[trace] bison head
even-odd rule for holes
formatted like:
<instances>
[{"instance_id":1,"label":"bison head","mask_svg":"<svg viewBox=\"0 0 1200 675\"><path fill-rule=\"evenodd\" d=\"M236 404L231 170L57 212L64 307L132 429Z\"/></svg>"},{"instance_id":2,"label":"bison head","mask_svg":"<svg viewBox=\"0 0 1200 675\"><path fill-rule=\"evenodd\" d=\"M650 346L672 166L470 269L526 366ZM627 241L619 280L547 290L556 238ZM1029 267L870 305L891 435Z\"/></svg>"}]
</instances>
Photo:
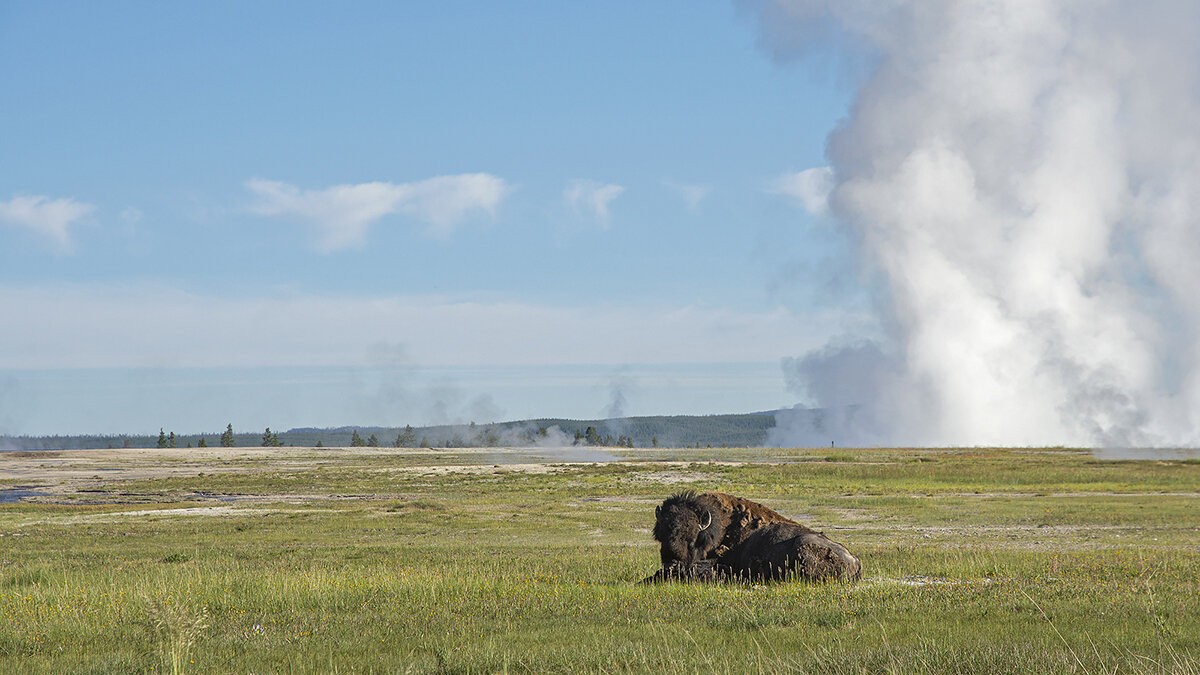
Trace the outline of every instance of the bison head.
<instances>
[{"instance_id":1,"label":"bison head","mask_svg":"<svg viewBox=\"0 0 1200 675\"><path fill-rule=\"evenodd\" d=\"M661 543L661 560L664 568L677 561L685 565L692 565L709 557L722 541L728 520L718 504L693 493L684 493L667 499L656 510L656 521L654 529L654 538Z\"/></svg>"}]
</instances>

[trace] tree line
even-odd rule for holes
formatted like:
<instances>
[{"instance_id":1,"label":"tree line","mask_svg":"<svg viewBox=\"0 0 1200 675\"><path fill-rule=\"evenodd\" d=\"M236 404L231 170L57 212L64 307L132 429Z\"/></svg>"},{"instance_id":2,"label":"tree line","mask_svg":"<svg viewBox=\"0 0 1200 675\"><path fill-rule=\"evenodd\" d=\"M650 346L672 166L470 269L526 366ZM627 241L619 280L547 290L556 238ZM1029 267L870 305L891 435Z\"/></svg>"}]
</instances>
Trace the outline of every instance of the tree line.
<instances>
[{"instance_id":1,"label":"tree line","mask_svg":"<svg viewBox=\"0 0 1200 675\"><path fill-rule=\"evenodd\" d=\"M374 427L296 428L281 433L266 427L262 433L236 432L230 423L221 434L182 434L161 427L158 435L117 434L111 435L0 436L0 450L210 447L294 446L303 447L383 446L400 447L482 447L560 444L623 447L685 446L750 447L765 444L769 429L774 426L774 415L768 412L736 415L636 417L617 420L576 420L549 418L490 424L466 424L417 427Z\"/></svg>"}]
</instances>

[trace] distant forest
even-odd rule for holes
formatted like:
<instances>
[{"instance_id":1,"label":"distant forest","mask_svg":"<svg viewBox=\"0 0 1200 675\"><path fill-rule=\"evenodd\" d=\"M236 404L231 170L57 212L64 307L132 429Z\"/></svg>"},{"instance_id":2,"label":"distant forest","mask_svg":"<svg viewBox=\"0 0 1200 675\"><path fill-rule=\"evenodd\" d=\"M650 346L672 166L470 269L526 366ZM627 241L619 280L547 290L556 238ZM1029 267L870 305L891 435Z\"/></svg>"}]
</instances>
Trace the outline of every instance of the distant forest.
<instances>
[{"instance_id":1,"label":"distant forest","mask_svg":"<svg viewBox=\"0 0 1200 675\"><path fill-rule=\"evenodd\" d=\"M179 434L165 429L153 435L98 435L0 436L0 450L27 450L239 446L346 447L351 446L409 447L590 446L630 447L752 447L765 445L769 430L775 426L775 412L700 416L650 416L598 420L540 419L499 423L447 425L416 427L377 427L297 428L286 431L273 431L267 426L261 431L234 430L230 424L222 431L203 434Z\"/></svg>"}]
</instances>

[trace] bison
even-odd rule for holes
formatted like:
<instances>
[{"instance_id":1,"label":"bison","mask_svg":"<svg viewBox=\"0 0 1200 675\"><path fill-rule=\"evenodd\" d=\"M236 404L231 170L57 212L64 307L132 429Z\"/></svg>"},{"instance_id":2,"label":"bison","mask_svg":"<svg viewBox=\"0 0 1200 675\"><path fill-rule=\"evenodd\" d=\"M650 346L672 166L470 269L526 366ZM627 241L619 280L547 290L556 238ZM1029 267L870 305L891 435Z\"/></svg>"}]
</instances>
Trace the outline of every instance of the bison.
<instances>
[{"instance_id":1,"label":"bison","mask_svg":"<svg viewBox=\"0 0 1200 675\"><path fill-rule=\"evenodd\" d=\"M656 510L654 537L661 545L662 570L648 581L682 578L705 580L733 577L774 580L793 575L806 580L857 579L861 574L861 563L841 545L761 504L735 496L721 493L697 493L688 491L668 498Z\"/></svg>"},{"instance_id":2,"label":"bison","mask_svg":"<svg viewBox=\"0 0 1200 675\"><path fill-rule=\"evenodd\" d=\"M699 493L687 491L669 498L656 508L656 520L653 537L662 544L660 554L664 569L676 561L690 566L706 558L719 558L740 544L752 532L770 522L795 522L756 502L723 493Z\"/></svg>"}]
</instances>

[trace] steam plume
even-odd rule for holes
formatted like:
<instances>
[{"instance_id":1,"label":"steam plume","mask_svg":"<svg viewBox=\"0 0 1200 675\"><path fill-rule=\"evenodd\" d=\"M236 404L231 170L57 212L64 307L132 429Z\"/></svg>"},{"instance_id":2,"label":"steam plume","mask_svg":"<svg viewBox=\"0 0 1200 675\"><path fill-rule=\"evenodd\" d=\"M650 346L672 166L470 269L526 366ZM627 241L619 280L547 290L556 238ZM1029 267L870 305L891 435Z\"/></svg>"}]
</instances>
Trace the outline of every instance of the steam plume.
<instances>
[{"instance_id":1,"label":"steam plume","mask_svg":"<svg viewBox=\"0 0 1200 675\"><path fill-rule=\"evenodd\" d=\"M848 118L828 139L833 186L828 207L856 243L866 277L877 282L882 341L848 340L784 363L794 390L825 418L800 410L780 416L778 443L1079 445L1101 446L1197 444L1200 440L1200 107L1200 43L1193 34L1200 21L1200 3L1045 0L778 0L761 4L765 42L779 56L804 56L806 49L839 45L847 63L867 63Z\"/></svg>"}]
</instances>

